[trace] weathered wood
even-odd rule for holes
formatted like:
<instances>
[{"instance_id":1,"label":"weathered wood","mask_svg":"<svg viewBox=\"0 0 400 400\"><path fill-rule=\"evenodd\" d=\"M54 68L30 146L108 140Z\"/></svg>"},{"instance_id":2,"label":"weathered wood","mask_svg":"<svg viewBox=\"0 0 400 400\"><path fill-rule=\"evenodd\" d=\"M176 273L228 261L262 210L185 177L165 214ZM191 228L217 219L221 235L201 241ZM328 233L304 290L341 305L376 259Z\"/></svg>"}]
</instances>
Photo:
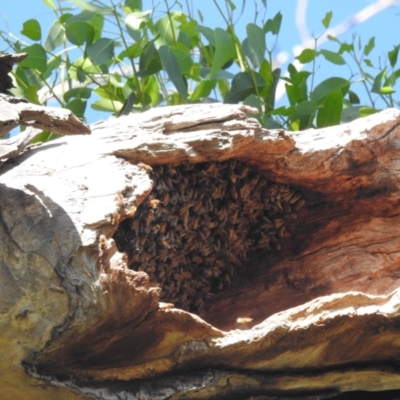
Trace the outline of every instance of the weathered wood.
<instances>
[{"instance_id":1,"label":"weathered wood","mask_svg":"<svg viewBox=\"0 0 400 400\"><path fill-rule=\"evenodd\" d=\"M166 108L93 125L91 136L65 137L30 150L3 165L0 186L0 287L1 371L0 386L13 398L30 389L36 380L24 380L24 371L15 367L23 362L34 378L48 377L42 383L49 391L34 386L37 398L55 398L54 389L66 396L115 398L122 393L131 393L132 398L187 399L239 394L245 399L253 395L267 395L327 398L343 391L400 389L397 367L400 355L397 337L399 322L398 256L400 245L397 222L399 212L398 145L400 134L400 112L391 110L339 127L294 133L263 130L256 121L247 117L253 110L244 106L214 104ZM153 188L148 171L137 164L196 163L212 160L223 161L232 158L251 164L268 178L299 189L305 201L292 236L284 241L281 252L249 259L235 277L232 287L219 293L199 317L158 303L158 290L150 285L146 273L128 270L125 255L118 252L112 238L120 222L132 215ZM245 330L238 330L237 317L252 318ZM156 377L157 381L136 381ZM168 371L173 377L161 378Z\"/></svg>"}]
</instances>

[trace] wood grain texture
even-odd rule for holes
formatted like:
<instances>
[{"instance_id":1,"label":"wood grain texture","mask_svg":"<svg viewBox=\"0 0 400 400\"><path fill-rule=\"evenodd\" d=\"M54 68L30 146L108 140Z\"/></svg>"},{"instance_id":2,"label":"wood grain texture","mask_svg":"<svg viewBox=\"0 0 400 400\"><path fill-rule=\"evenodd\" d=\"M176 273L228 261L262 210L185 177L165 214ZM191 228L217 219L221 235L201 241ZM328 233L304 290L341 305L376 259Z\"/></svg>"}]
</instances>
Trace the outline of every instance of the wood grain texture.
<instances>
[{"instance_id":1,"label":"wood grain texture","mask_svg":"<svg viewBox=\"0 0 400 400\"><path fill-rule=\"evenodd\" d=\"M115 398L122 393L131 393L132 398L204 399L241 393L241 399L256 395L293 395L306 398L321 393L328 397L344 391L399 389L398 363L400 355L398 340L399 326L399 189L398 170L400 127L400 111L390 110L338 127L300 132L268 131L246 115L254 111L246 106L212 105L169 107L96 124L91 127L92 135L65 137L22 153L2 166L0 181L0 285L1 369L0 386L17 395L34 386L46 398L55 398L53 393L38 389L41 385L74 397ZM216 299L208 303L201 317L174 308L160 307L158 289L149 285L147 274L127 269L125 255L118 252L112 237L119 223L133 214L153 188L149 171L138 166L140 162L150 165L223 161L233 158L249 164L271 180L294 187L302 193L305 203L299 214L294 233L284 241L281 251L271 255L260 252L244 262L231 287L217 294ZM25 364L32 377L23 381L21 363ZM236 320L242 317L253 319L246 326L238 325Z\"/></svg>"}]
</instances>

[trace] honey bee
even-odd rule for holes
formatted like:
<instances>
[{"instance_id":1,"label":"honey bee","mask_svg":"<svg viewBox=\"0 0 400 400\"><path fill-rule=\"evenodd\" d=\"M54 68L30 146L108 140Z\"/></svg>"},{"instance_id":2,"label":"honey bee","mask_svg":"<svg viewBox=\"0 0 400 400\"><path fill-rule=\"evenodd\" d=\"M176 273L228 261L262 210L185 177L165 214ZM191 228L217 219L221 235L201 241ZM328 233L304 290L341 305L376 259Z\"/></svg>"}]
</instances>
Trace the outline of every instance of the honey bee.
<instances>
[{"instance_id":1,"label":"honey bee","mask_svg":"<svg viewBox=\"0 0 400 400\"><path fill-rule=\"evenodd\" d=\"M284 220L282 219L277 218L277 219L274 220L274 226L278 229L284 224Z\"/></svg>"},{"instance_id":2,"label":"honey bee","mask_svg":"<svg viewBox=\"0 0 400 400\"><path fill-rule=\"evenodd\" d=\"M150 225L154 218L154 210L150 209L148 212L148 213L145 218L144 221L145 226L148 227Z\"/></svg>"},{"instance_id":3,"label":"honey bee","mask_svg":"<svg viewBox=\"0 0 400 400\"><path fill-rule=\"evenodd\" d=\"M160 200L156 199L152 199L148 202L148 206L154 209L156 209L160 203Z\"/></svg>"},{"instance_id":4,"label":"honey bee","mask_svg":"<svg viewBox=\"0 0 400 400\"><path fill-rule=\"evenodd\" d=\"M183 276L180 274L175 274L174 273L173 278L177 281L183 280Z\"/></svg>"},{"instance_id":5,"label":"honey bee","mask_svg":"<svg viewBox=\"0 0 400 400\"><path fill-rule=\"evenodd\" d=\"M252 322L253 320L252 318L246 317L240 317L236 319L236 322L239 324L247 324Z\"/></svg>"},{"instance_id":6,"label":"honey bee","mask_svg":"<svg viewBox=\"0 0 400 400\"><path fill-rule=\"evenodd\" d=\"M228 176L230 180L231 180L233 184L236 184L237 177L232 171L230 172L229 172Z\"/></svg>"},{"instance_id":7,"label":"honey bee","mask_svg":"<svg viewBox=\"0 0 400 400\"><path fill-rule=\"evenodd\" d=\"M162 196L162 203L165 205L163 206L167 206L169 202L169 194L168 192L164 192Z\"/></svg>"},{"instance_id":8,"label":"honey bee","mask_svg":"<svg viewBox=\"0 0 400 400\"><path fill-rule=\"evenodd\" d=\"M217 164L214 162L209 162L206 167L205 172L208 174L214 175L218 174L219 170Z\"/></svg>"},{"instance_id":9,"label":"honey bee","mask_svg":"<svg viewBox=\"0 0 400 400\"><path fill-rule=\"evenodd\" d=\"M228 273L224 273L222 277L223 283L227 285L227 286L231 285L231 281L230 277Z\"/></svg>"},{"instance_id":10,"label":"honey bee","mask_svg":"<svg viewBox=\"0 0 400 400\"><path fill-rule=\"evenodd\" d=\"M230 189L230 193L233 199L237 200L238 199L238 195L236 190L235 187L231 187Z\"/></svg>"},{"instance_id":11,"label":"honey bee","mask_svg":"<svg viewBox=\"0 0 400 400\"><path fill-rule=\"evenodd\" d=\"M189 271L184 271L180 273L182 274L181 275L183 279L191 279L192 275Z\"/></svg>"},{"instance_id":12,"label":"honey bee","mask_svg":"<svg viewBox=\"0 0 400 400\"><path fill-rule=\"evenodd\" d=\"M286 229L284 225L283 225L279 228L278 233L278 237L281 238L287 238L291 236L290 234Z\"/></svg>"},{"instance_id":13,"label":"honey bee","mask_svg":"<svg viewBox=\"0 0 400 400\"><path fill-rule=\"evenodd\" d=\"M176 205L178 202L178 198L176 193L172 193L172 195L170 197L169 202L174 205Z\"/></svg>"},{"instance_id":14,"label":"honey bee","mask_svg":"<svg viewBox=\"0 0 400 400\"><path fill-rule=\"evenodd\" d=\"M286 202L284 202L283 204L282 202L284 213L286 214L290 214L292 210L290 204Z\"/></svg>"},{"instance_id":15,"label":"honey bee","mask_svg":"<svg viewBox=\"0 0 400 400\"><path fill-rule=\"evenodd\" d=\"M137 210L137 206L133 204L131 204L128 209L126 213L126 216L129 218L133 216L136 212Z\"/></svg>"},{"instance_id":16,"label":"honey bee","mask_svg":"<svg viewBox=\"0 0 400 400\"><path fill-rule=\"evenodd\" d=\"M196 255L192 257L192 261L197 264L202 264L203 260L200 256L199 256Z\"/></svg>"},{"instance_id":17,"label":"honey bee","mask_svg":"<svg viewBox=\"0 0 400 400\"><path fill-rule=\"evenodd\" d=\"M293 204L292 205L298 201L301 197L301 194L298 192L293 192L289 199L288 200L289 204Z\"/></svg>"},{"instance_id":18,"label":"honey bee","mask_svg":"<svg viewBox=\"0 0 400 400\"><path fill-rule=\"evenodd\" d=\"M222 188L219 186L215 186L217 187L214 187L212 194L212 198L217 199L221 199L222 197Z\"/></svg>"},{"instance_id":19,"label":"honey bee","mask_svg":"<svg viewBox=\"0 0 400 400\"><path fill-rule=\"evenodd\" d=\"M141 169L145 170L147 173L151 173L153 170L150 166L141 162L136 165Z\"/></svg>"},{"instance_id":20,"label":"honey bee","mask_svg":"<svg viewBox=\"0 0 400 400\"><path fill-rule=\"evenodd\" d=\"M241 179L243 179L246 175L248 173L249 167L245 165L242 165L239 169L239 173L238 171L237 176Z\"/></svg>"},{"instance_id":21,"label":"honey bee","mask_svg":"<svg viewBox=\"0 0 400 400\"><path fill-rule=\"evenodd\" d=\"M195 165L190 163L185 163L187 164L183 164L183 167L184 171L191 171L193 170Z\"/></svg>"},{"instance_id":22,"label":"honey bee","mask_svg":"<svg viewBox=\"0 0 400 400\"><path fill-rule=\"evenodd\" d=\"M159 309L171 309L175 307L173 303L158 302L160 303L157 304L159 305Z\"/></svg>"},{"instance_id":23,"label":"honey bee","mask_svg":"<svg viewBox=\"0 0 400 400\"><path fill-rule=\"evenodd\" d=\"M100 235L99 240L99 249L101 250L105 250L107 244L107 240L105 235Z\"/></svg>"},{"instance_id":24,"label":"honey bee","mask_svg":"<svg viewBox=\"0 0 400 400\"><path fill-rule=\"evenodd\" d=\"M294 202L293 207L295 211L297 211L301 209L304 205L305 204L305 200L304 199L299 199L295 204Z\"/></svg>"},{"instance_id":25,"label":"honey bee","mask_svg":"<svg viewBox=\"0 0 400 400\"><path fill-rule=\"evenodd\" d=\"M171 191L172 191L174 187L173 188L173 183L171 178L167 176L164 176L164 182Z\"/></svg>"},{"instance_id":26,"label":"honey bee","mask_svg":"<svg viewBox=\"0 0 400 400\"><path fill-rule=\"evenodd\" d=\"M172 165L168 164L166 166L166 172L171 175L176 175L177 173L176 169L172 166Z\"/></svg>"},{"instance_id":27,"label":"honey bee","mask_svg":"<svg viewBox=\"0 0 400 400\"><path fill-rule=\"evenodd\" d=\"M275 237L271 237L271 240L272 244L276 250L281 250L281 246L279 242Z\"/></svg>"},{"instance_id":28,"label":"honey bee","mask_svg":"<svg viewBox=\"0 0 400 400\"><path fill-rule=\"evenodd\" d=\"M258 241L258 243L260 246L264 246L269 244L271 240L270 237L266 236L262 236Z\"/></svg>"},{"instance_id":29,"label":"honey bee","mask_svg":"<svg viewBox=\"0 0 400 400\"><path fill-rule=\"evenodd\" d=\"M250 193L252 189L251 184L245 184L240 190L240 197L243 199L247 198Z\"/></svg>"}]
</instances>

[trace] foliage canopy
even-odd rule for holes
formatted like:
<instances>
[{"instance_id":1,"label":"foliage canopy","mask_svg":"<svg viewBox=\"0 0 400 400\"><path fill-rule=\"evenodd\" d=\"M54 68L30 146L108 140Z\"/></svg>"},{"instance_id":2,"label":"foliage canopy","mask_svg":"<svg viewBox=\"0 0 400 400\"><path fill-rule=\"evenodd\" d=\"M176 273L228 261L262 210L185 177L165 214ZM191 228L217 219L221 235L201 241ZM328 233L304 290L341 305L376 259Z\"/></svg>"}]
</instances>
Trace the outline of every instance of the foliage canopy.
<instances>
[{"instance_id":1,"label":"foliage canopy","mask_svg":"<svg viewBox=\"0 0 400 400\"><path fill-rule=\"evenodd\" d=\"M205 25L203 16L199 10L197 18L178 3L164 0L164 10L160 13L158 9L144 10L141 0L127 0L111 1L68 0L74 7L63 6L60 1L56 6L53 0L44 0L56 17L46 37L38 20L30 19L24 22L20 33L30 41L11 40L5 32L0 33L13 52L27 52L30 56L19 64L14 73L17 94L36 104L43 104L52 98L81 118L85 117L88 101L95 110L111 112L117 116L145 110L151 107L186 103L223 101L227 103L241 102L256 107L260 112L258 117L262 125L268 128L284 128L290 130L300 130L312 127L327 127L377 112L372 94L378 95L388 107L398 105L394 98L396 82L400 75L398 64L399 44L387 53L386 64L379 67L377 75L368 56L375 47L374 37L363 45L355 34L351 44L330 36L330 40L338 45L336 52L325 49L317 50L319 36L315 38L314 48L305 49L296 57L298 61L311 67L308 72L289 64L286 72L274 67L273 56L283 17L280 12L268 18L257 13L255 21L247 24L245 37L242 41L235 32L234 13L238 11L233 0L214 1L215 7L223 16L226 27L213 29ZM357 66L359 80L364 86L371 104L360 104L360 100L353 88L356 80L333 76L314 86L315 64L319 56L333 64L340 65L348 63L351 58ZM288 104L275 108L276 89L279 81L284 81ZM328 12L321 22L325 30L329 29L332 13ZM265 12L267 8L266 0L262 0Z\"/></svg>"}]
</instances>

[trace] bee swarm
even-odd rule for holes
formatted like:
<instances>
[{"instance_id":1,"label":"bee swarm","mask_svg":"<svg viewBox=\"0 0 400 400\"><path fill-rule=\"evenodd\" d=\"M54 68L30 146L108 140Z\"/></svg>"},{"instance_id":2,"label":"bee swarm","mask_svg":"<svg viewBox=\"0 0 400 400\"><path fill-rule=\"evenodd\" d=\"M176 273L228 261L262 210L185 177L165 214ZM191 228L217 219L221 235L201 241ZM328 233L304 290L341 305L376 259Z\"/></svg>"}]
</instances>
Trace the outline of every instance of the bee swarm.
<instances>
[{"instance_id":1,"label":"bee swarm","mask_svg":"<svg viewBox=\"0 0 400 400\"><path fill-rule=\"evenodd\" d=\"M297 210L304 204L300 194L287 186L271 182L246 164L233 160L222 162L212 162L197 164L185 164L174 167L170 165L155 165L151 174L154 184L152 192L140 206L134 216L123 221L116 232L114 238L120 250L128 254L130 268L139 271L144 271L150 276L150 281L159 285L161 289L161 300L190 311L202 311L205 301L213 298L213 293L230 285L236 268L240 266L246 258L257 250L272 251L281 249L280 239L290 236L290 232L293 228Z\"/></svg>"}]
</instances>

